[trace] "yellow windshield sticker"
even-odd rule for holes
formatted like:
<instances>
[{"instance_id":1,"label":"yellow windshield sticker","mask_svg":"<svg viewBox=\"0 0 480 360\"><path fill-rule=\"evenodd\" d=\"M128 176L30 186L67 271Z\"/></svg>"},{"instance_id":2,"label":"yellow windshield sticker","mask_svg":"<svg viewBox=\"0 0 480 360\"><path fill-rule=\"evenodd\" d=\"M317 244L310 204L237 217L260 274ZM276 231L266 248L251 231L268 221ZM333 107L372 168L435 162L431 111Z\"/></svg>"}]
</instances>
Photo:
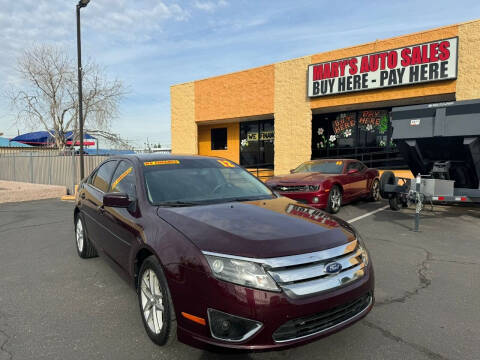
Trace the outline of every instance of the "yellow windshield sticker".
<instances>
[{"instance_id":1,"label":"yellow windshield sticker","mask_svg":"<svg viewBox=\"0 0 480 360\"><path fill-rule=\"evenodd\" d=\"M144 166L150 166L163 165L176 164L180 164L180 161L178 160L159 160L161 161L156 161L144 162Z\"/></svg>"},{"instance_id":2,"label":"yellow windshield sticker","mask_svg":"<svg viewBox=\"0 0 480 360\"><path fill-rule=\"evenodd\" d=\"M131 167L124 172L113 182L112 186L112 190L114 190L119 183L129 174L132 172L133 168Z\"/></svg>"},{"instance_id":3,"label":"yellow windshield sticker","mask_svg":"<svg viewBox=\"0 0 480 360\"><path fill-rule=\"evenodd\" d=\"M234 168L235 166L234 164L227 160L219 160L217 161L225 167L229 167Z\"/></svg>"},{"instance_id":4,"label":"yellow windshield sticker","mask_svg":"<svg viewBox=\"0 0 480 360\"><path fill-rule=\"evenodd\" d=\"M338 161L337 160L336 165L342 165L343 162L342 161Z\"/></svg>"}]
</instances>

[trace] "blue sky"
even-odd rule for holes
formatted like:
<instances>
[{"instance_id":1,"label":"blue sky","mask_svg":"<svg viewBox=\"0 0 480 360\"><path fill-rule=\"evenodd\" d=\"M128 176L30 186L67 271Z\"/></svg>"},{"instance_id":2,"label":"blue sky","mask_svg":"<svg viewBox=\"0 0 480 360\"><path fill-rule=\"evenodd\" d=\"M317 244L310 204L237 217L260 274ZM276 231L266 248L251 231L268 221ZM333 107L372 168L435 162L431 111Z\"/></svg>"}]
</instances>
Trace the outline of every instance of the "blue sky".
<instances>
[{"instance_id":1,"label":"blue sky","mask_svg":"<svg viewBox=\"0 0 480 360\"><path fill-rule=\"evenodd\" d=\"M141 147L148 137L150 142L170 144L170 108L169 89L171 85L236 71L320 52L469 20L480 17L480 3L476 1L359 1L257 0L92 0L86 9L82 9L82 25L83 55L106 67L109 76L121 79L130 91L120 105L120 117L114 120L114 130ZM0 93L19 80L13 68L16 59L24 48L43 42L64 46L75 58L75 1L63 0L0 0L0 41L2 48L0 59ZM15 136L18 128L3 96L0 99L0 131L7 136Z\"/></svg>"}]
</instances>

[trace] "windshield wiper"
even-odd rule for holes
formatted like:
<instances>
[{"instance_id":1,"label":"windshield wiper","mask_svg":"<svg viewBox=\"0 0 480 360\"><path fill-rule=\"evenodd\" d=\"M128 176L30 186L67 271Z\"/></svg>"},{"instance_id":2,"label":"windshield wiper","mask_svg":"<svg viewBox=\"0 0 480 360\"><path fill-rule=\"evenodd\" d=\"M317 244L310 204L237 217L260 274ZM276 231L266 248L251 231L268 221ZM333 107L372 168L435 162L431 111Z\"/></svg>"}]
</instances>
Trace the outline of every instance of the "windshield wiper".
<instances>
[{"instance_id":1,"label":"windshield wiper","mask_svg":"<svg viewBox=\"0 0 480 360\"><path fill-rule=\"evenodd\" d=\"M197 202L192 202L176 201L172 201L170 202L164 202L158 203L155 205L160 206L169 206L174 207L191 206L200 205L203 203Z\"/></svg>"},{"instance_id":2,"label":"windshield wiper","mask_svg":"<svg viewBox=\"0 0 480 360\"><path fill-rule=\"evenodd\" d=\"M231 201L243 202L244 201L253 201L269 199L273 198L267 195L265 196L247 197L239 197L231 199Z\"/></svg>"}]
</instances>

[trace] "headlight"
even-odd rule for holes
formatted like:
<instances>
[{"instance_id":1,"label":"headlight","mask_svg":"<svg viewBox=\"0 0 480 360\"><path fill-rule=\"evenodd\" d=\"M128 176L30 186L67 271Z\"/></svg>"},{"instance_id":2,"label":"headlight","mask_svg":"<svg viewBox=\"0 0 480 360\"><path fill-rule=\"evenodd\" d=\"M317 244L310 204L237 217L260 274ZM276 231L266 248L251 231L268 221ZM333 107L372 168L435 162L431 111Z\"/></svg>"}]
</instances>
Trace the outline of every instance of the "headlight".
<instances>
[{"instance_id":1,"label":"headlight","mask_svg":"<svg viewBox=\"0 0 480 360\"><path fill-rule=\"evenodd\" d=\"M361 253L362 262L367 266L369 261L369 256L363 241L359 233L357 231L356 234L356 239L358 243L358 247L357 248Z\"/></svg>"},{"instance_id":2,"label":"headlight","mask_svg":"<svg viewBox=\"0 0 480 360\"><path fill-rule=\"evenodd\" d=\"M363 262L365 266L367 266L369 261L369 258L367 250L361 245L360 246L359 244L358 249L361 253L362 262Z\"/></svg>"},{"instance_id":3,"label":"headlight","mask_svg":"<svg viewBox=\"0 0 480 360\"><path fill-rule=\"evenodd\" d=\"M253 262L246 261L211 255L205 255L213 274L216 278L237 284L258 289L272 291L280 291L275 282L265 271L261 265Z\"/></svg>"}]
</instances>

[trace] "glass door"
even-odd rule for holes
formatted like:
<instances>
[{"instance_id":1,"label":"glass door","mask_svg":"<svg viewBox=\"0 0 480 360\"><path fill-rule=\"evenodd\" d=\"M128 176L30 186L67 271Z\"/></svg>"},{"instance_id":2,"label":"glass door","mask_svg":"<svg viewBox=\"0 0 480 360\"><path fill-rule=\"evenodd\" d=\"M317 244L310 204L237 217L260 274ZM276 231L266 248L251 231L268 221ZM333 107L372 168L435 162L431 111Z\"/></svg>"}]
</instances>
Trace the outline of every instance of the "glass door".
<instances>
[{"instance_id":1,"label":"glass door","mask_svg":"<svg viewBox=\"0 0 480 360\"><path fill-rule=\"evenodd\" d=\"M247 167L252 167L273 168L274 158L274 119L269 120L253 121L240 123L240 165Z\"/></svg>"}]
</instances>

